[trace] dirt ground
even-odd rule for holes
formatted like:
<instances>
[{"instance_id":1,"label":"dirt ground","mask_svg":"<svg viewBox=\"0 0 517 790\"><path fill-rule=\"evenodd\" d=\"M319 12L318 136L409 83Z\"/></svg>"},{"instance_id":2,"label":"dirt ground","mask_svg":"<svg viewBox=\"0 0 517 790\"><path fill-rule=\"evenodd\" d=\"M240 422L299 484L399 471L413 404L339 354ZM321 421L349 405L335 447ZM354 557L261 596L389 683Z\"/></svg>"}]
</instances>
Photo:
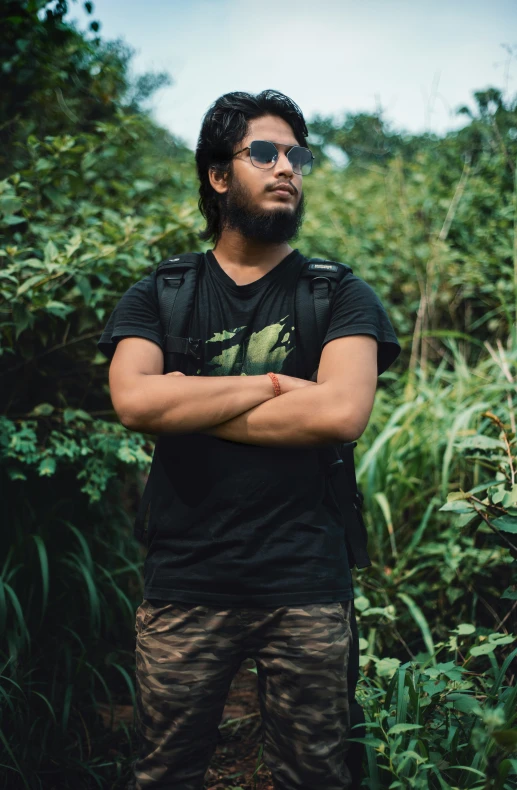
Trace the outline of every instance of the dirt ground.
<instances>
[{"instance_id":1,"label":"dirt ground","mask_svg":"<svg viewBox=\"0 0 517 790\"><path fill-rule=\"evenodd\" d=\"M270 773L259 759L261 747L261 723L259 711L256 674L248 670L254 666L250 659L242 664L233 681L224 711L220 727L220 739L206 776L205 790L274 790ZM114 705L114 719L112 721L109 705L98 705L98 711L106 727L115 733L120 732L119 727L131 728L133 724L133 709L131 705ZM122 755L116 747L109 751L110 756L115 757ZM121 786L118 782L116 788Z\"/></svg>"},{"instance_id":2,"label":"dirt ground","mask_svg":"<svg viewBox=\"0 0 517 790\"><path fill-rule=\"evenodd\" d=\"M251 661L245 661L241 667L232 684L223 715L223 719L220 726L220 740L207 773L205 785L206 790L230 790L230 788L242 788L242 790L273 790L270 772L259 760L261 741L261 729L256 681L256 675L248 670L254 665Z\"/></svg>"}]
</instances>

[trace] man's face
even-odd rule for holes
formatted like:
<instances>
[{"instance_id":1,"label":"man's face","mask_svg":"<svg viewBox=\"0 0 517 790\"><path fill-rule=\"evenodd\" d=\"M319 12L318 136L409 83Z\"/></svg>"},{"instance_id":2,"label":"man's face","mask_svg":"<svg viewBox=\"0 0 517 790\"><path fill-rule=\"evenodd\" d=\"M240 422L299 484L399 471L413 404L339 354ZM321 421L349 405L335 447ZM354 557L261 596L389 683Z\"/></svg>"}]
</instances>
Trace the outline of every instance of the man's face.
<instances>
[{"instance_id":1,"label":"man's face","mask_svg":"<svg viewBox=\"0 0 517 790\"><path fill-rule=\"evenodd\" d=\"M294 237L301 226L303 211L302 175L295 174L286 154L290 146L299 144L290 125L280 117L267 115L250 121L247 136L234 147L238 152L255 140L266 140L278 144L279 157L271 169L260 169L251 163L249 150L241 151L232 161L232 171L227 184L227 190L222 196L223 225L240 231L244 237L271 243L282 243Z\"/></svg>"}]
</instances>

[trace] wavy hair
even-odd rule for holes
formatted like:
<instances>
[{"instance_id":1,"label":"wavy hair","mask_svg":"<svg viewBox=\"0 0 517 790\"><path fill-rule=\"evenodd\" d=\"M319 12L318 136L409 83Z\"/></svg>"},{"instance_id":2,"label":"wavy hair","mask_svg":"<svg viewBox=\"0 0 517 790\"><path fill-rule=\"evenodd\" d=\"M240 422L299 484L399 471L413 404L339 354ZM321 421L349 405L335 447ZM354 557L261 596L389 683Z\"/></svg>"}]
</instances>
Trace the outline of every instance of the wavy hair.
<instances>
[{"instance_id":1,"label":"wavy hair","mask_svg":"<svg viewBox=\"0 0 517 790\"><path fill-rule=\"evenodd\" d=\"M231 168L232 156L236 146L247 134L249 121L267 115L279 116L291 126L296 139L301 146L307 146L306 139L308 132L302 112L296 103L288 97L275 90L269 89L255 95L244 92L235 92L224 94L213 103L204 116L197 144L195 157L199 182L199 208L206 221L206 228L198 235L202 241L213 240L216 244L221 235L222 225L221 196L212 187L209 180L209 170L214 169L227 173Z\"/></svg>"}]
</instances>

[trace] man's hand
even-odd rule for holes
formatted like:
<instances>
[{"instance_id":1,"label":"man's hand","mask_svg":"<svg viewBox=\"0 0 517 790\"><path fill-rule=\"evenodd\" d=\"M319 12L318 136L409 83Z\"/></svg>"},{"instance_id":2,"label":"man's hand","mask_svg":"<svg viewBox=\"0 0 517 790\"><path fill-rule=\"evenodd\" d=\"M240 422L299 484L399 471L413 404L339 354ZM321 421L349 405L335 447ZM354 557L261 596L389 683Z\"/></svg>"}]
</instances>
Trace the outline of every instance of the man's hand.
<instances>
[{"instance_id":1,"label":"man's hand","mask_svg":"<svg viewBox=\"0 0 517 790\"><path fill-rule=\"evenodd\" d=\"M316 385L316 381L310 381L303 379L283 374L276 374L280 385L281 393L282 394L306 387L307 386L312 386ZM179 371L174 371L164 375L173 376L185 376L185 374Z\"/></svg>"}]
</instances>

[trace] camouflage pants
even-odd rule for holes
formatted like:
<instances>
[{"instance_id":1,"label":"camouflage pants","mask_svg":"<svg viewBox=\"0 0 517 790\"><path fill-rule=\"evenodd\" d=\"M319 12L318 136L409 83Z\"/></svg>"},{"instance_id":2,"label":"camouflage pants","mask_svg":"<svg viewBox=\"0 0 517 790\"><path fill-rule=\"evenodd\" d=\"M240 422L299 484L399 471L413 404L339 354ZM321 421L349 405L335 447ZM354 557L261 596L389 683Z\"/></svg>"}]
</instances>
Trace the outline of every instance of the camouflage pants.
<instances>
[{"instance_id":1,"label":"camouflage pants","mask_svg":"<svg viewBox=\"0 0 517 790\"><path fill-rule=\"evenodd\" d=\"M218 727L232 680L244 659L250 657L256 661L264 743L263 760L270 769L276 790L348 790L351 780L345 761L349 723L347 667L351 637L350 624L351 602L268 608L223 609L202 605L144 600L137 611L136 626L137 635L136 658L137 714L140 751L134 765L133 787L137 790L202 790L206 771L218 739Z\"/></svg>"}]
</instances>

